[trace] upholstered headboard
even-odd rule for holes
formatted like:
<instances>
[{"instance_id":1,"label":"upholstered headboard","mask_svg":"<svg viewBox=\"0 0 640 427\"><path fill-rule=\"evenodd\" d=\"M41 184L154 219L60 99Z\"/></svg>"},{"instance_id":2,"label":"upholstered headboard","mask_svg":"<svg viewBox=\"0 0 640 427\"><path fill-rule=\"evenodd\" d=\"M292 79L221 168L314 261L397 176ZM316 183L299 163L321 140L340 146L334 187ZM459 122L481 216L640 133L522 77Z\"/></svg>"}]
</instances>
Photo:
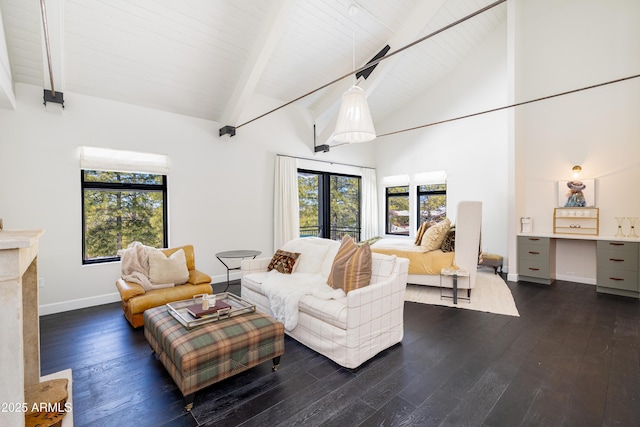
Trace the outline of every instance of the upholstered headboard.
<instances>
[{"instance_id":1,"label":"upholstered headboard","mask_svg":"<svg viewBox=\"0 0 640 427\"><path fill-rule=\"evenodd\" d=\"M482 202L478 201L460 201L457 206L455 226L456 230L455 253L454 264L460 268L470 273L470 282L472 288L475 285L481 234L482 220Z\"/></svg>"}]
</instances>

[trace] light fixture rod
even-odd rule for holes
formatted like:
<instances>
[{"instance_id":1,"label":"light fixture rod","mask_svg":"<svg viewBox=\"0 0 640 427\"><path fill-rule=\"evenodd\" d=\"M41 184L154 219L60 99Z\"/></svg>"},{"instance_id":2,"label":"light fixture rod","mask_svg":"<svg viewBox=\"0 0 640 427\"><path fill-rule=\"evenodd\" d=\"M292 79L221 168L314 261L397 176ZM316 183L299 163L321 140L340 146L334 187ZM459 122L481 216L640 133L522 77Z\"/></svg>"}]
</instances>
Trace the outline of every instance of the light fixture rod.
<instances>
[{"instance_id":1,"label":"light fixture rod","mask_svg":"<svg viewBox=\"0 0 640 427\"><path fill-rule=\"evenodd\" d=\"M352 75L360 72L372 66L376 65L382 61L413 46L426 40L444 31L470 19L495 7L507 1L508 0L499 0L474 12L427 35L411 43L376 60L370 62L359 68L337 78L325 84L282 105L234 127L237 129L253 122L294 103L331 85Z\"/></svg>"},{"instance_id":2,"label":"light fixture rod","mask_svg":"<svg viewBox=\"0 0 640 427\"><path fill-rule=\"evenodd\" d=\"M56 96L53 75L50 45L48 27L46 15L45 0L40 0L41 11L43 24L45 41L47 56L48 66L51 88L51 94L54 99Z\"/></svg>"},{"instance_id":3,"label":"light fixture rod","mask_svg":"<svg viewBox=\"0 0 640 427\"><path fill-rule=\"evenodd\" d=\"M580 88L558 93L538 98L520 102L500 107L465 115L417 126L396 131L389 132L381 135L377 135L378 138L415 130L446 123L486 114L533 103L567 95L583 91L605 86L633 79L640 77L640 74L634 75L609 81L596 84Z\"/></svg>"}]
</instances>

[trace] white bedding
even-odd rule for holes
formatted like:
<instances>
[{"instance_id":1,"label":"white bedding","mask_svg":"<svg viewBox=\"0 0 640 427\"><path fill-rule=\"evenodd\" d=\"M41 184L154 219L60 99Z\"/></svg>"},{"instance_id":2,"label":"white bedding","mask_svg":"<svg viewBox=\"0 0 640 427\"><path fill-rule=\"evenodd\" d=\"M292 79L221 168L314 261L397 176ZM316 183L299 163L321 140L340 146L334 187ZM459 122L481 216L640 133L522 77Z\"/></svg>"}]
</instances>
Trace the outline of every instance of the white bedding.
<instances>
[{"instance_id":1,"label":"white bedding","mask_svg":"<svg viewBox=\"0 0 640 427\"><path fill-rule=\"evenodd\" d=\"M330 299L337 299L345 297L345 292L341 289L334 289L326 284L326 278L320 274L306 273L283 274L272 269L268 274L262 285L265 296L269 299L273 317L284 324L285 330L290 331L296 327L298 320L298 312L299 302L302 297L306 295L313 295L318 298L327 300Z\"/></svg>"},{"instance_id":2,"label":"white bedding","mask_svg":"<svg viewBox=\"0 0 640 427\"><path fill-rule=\"evenodd\" d=\"M408 252L415 252L422 253L427 252L424 246L416 245L415 244L412 239L390 238L383 238L378 240L371 246L372 248L387 249L398 250Z\"/></svg>"}]
</instances>

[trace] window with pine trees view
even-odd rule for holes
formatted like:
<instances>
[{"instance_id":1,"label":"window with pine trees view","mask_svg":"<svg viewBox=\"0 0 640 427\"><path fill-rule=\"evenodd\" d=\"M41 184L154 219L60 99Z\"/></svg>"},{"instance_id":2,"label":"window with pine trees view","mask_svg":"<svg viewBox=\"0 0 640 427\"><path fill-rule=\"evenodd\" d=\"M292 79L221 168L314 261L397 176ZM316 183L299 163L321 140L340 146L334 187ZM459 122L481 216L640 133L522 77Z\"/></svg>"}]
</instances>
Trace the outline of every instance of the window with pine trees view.
<instances>
[{"instance_id":1,"label":"window with pine trees view","mask_svg":"<svg viewBox=\"0 0 640 427\"><path fill-rule=\"evenodd\" d=\"M360 218L360 177L313 171L307 171L299 170L298 175L298 190L300 209L300 237L315 236L324 237L334 240L341 240L343 236L349 235L359 242L361 225Z\"/></svg>"},{"instance_id":2,"label":"window with pine trees view","mask_svg":"<svg viewBox=\"0 0 640 427\"><path fill-rule=\"evenodd\" d=\"M418 227L424 222L438 222L446 217L446 184L431 184L429 185L421 185L417 187L418 209Z\"/></svg>"},{"instance_id":3,"label":"window with pine trees view","mask_svg":"<svg viewBox=\"0 0 640 427\"><path fill-rule=\"evenodd\" d=\"M126 248L132 241L139 241L145 245L153 247L167 247L167 241L166 204L167 193L166 176L144 173L117 172L90 170L82 170L83 264L118 260L117 251Z\"/></svg>"},{"instance_id":4,"label":"window with pine trees view","mask_svg":"<svg viewBox=\"0 0 640 427\"><path fill-rule=\"evenodd\" d=\"M386 188L386 233L397 235L410 235L410 203L409 186L395 186ZM424 222L438 222L446 217L446 184L427 184L417 186L417 203L418 207L417 212L418 216L416 229Z\"/></svg>"},{"instance_id":5,"label":"window with pine trees view","mask_svg":"<svg viewBox=\"0 0 640 427\"><path fill-rule=\"evenodd\" d=\"M409 235L409 186L386 187L386 234L403 235Z\"/></svg>"}]
</instances>

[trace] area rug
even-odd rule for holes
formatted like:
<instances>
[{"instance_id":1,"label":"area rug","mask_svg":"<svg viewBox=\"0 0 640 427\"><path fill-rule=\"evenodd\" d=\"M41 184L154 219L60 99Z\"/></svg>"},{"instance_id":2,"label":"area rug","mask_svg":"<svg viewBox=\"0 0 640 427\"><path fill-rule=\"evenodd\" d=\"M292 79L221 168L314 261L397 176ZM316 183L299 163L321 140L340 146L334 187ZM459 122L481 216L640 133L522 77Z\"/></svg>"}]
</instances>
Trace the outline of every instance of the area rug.
<instances>
[{"instance_id":1,"label":"area rug","mask_svg":"<svg viewBox=\"0 0 640 427\"><path fill-rule=\"evenodd\" d=\"M454 305L452 298L441 298L441 289L437 287L408 284L405 296L405 301L459 308L519 317L519 313L510 290L502 278L492 272L487 272L477 271L476 286L471 290L471 297L470 301L458 298L458 304ZM464 290L459 290L459 296L467 297L466 289ZM444 295L451 295L451 289L444 289Z\"/></svg>"}]
</instances>

